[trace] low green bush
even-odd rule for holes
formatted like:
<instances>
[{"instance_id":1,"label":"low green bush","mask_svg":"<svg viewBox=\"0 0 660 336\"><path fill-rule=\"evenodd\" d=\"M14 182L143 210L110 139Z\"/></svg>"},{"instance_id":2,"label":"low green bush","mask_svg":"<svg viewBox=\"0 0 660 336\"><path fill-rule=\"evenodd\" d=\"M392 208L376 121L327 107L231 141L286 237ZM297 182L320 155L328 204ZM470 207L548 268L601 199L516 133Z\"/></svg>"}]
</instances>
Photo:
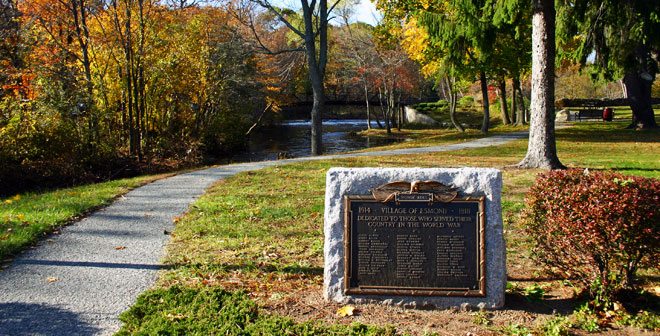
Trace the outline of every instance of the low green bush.
<instances>
[{"instance_id":1,"label":"low green bush","mask_svg":"<svg viewBox=\"0 0 660 336\"><path fill-rule=\"evenodd\" d=\"M448 101L444 99L441 99L434 103L435 105L435 106L441 107L444 106L448 106L449 104L449 102Z\"/></svg>"},{"instance_id":2,"label":"low green bush","mask_svg":"<svg viewBox=\"0 0 660 336\"><path fill-rule=\"evenodd\" d=\"M396 329L392 327L375 327L357 323L350 325L326 325L316 322L297 323L290 318L260 313L257 304L243 292L230 292L218 287L192 288L177 285L166 289L155 289L142 294L128 311L121 314L120 319L124 324L122 328L116 335L280 335L298 335L302 336L323 335L375 335L392 336L396 335Z\"/></svg>"},{"instance_id":3,"label":"low green bush","mask_svg":"<svg viewBox=\"0 0 660 336\"><path fill-rule=\"evenodd\" d=\"M475 103L474 97L470 96L463 96L465 97L461 97L458 101L458 105L462 107L473 107Z\"/></svg>"},{"instance_id":4,"label":"low green bush","mask_svg":"<svg viewBox=\"0 0 660 336\"><path fill-rule=\"evenodd\" d=\"M247 298L246 294L239 292L232 293L221 289L208 289L198 290L177 286L166 289L161 289L150 291L140 296L135 305L119 316L124 325L117 335L147 334L152 335L236 335L243 334L248 324L254 323L257 318L257 307L255 303Z\"/></svg>"},{"instance_id":5,"label":"low green bush","mask_svg":"<svg viewBox=\"0 0 660 336\"><path fill-rule=\"evenodd\" d=\"M424 103L419 103L413 106L416 109L422 109L428 107L428 103L422 102Z\"/></svg>"},{"instance_id":6,"label":"low green bush","mask_svg":"<svg viewBox=\"0 0 660 336\"><path fill-rule=\"evenodd\" d=\"M660 179L627 176L610 172L591 172L576 170L553 171L539 175L536 181L527 194L523 220L529 235L535 242L534 254L553 271L582 283L582 290L588 290L592 300L606 306L619 291L633 288L636 271L641 267L658 267L656 263L660 254L660 212L658 206L660 202Z\"/></svg>"},{"instance_id":7,"label":"low green bush","mask_svg":"<svg viewBox=\"0 0 660 336\"><path fill-rule=\"evenodd\" d=\"M564 316L557 316L550 319L543 324L540 331L540 334L546 336L564 336L571 335L570 331L572 324L569 318Z\"/></svg>"}]
</instances>

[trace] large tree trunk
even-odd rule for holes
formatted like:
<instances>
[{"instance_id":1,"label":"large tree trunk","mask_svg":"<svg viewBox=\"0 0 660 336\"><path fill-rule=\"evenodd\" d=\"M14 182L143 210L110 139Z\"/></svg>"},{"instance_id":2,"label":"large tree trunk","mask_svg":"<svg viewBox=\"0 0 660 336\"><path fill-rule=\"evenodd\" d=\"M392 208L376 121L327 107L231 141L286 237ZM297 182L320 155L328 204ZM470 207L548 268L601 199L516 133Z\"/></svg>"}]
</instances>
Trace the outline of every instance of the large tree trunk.
<instances>
[{"instance_id":1,"label":"large tree trunk","mask_svg":"<svg viewBox=\"0 0 660 336\"><path fill-rule=\"evenodd\" d=\"M506 125L511 124L511 122L508 111L508 108L506 96L506 82L504 78L502 78L499 82L499 92L500 104L502 119L503 124Z\"/></svg>"},{"instance_id":2,"label":"large tree trunk","mask_svg":"<svg viewBox=\"0 0 660 336\"><path fill-rule=\"evenodd\" d=\"M325 64L327 60L327 0L321 0L319 3L319 26L318 30L319 36L319 53L317 59L316 46L316 36L314 20L313 17L315 8L309 4L306 0L302 0L302 4L305 30L304 35L306 53L310 80L312 85L313 95L313 106L311 112L311 156L321 155L323 151L322 142L322 114L325 108L324 79Z\"/></svg>"},{"instance_id":3,"label":"large tree trunk","mask_svg":"<svg viewBox=\"0 0 660 336\"><path fill-rule=\"evenodd\" d=\"M532 115L530 125L530 133L526 157L517 165L522 168L536 168L553 169L564 168L557 156L555 139L554 114L554 86L555 64L555 14L554 0L533 0L532 37L532 84L531 105Z\"/></svg>"},{"instance_id":4,"label":"large tree trunk","mask_svg":"<svg viewBox=\"0 0 660 336\"><path fill-rule=\"evenodd\" d=\"M636 60L640 65L639 70L633 69L627 72L624 77L623 82L625 89L626 98L629 99L632 112L632 122L628 128L638 128L643 129L656 128L657 124L655 120L652 104L652 86L655 75L655 69L647 69L650 67L644 66L650 58L649 54L646 47L640 45L635 52Z\"/></svg>"},{"instance_id":5,"label":"large tree trunk","mask_svg":"<svg viewBox=\"0 0 660 336\"><path fill-rule=\"evenodd\" d=\"M489 131L489 121L490 117L489 112L489 107L488 88L486 75L484 70L480 70L480 78L482 95L483 103L483 111L484 115L482 123L481 132L485 134Z\"/></svg>"},{"instance_id":6,"label":"large tree trunk","mask_svg":"<svg viewBox=\"0 0 660 336\"><path fill-rule=\"evenodd\" d=\"M316 62L315 58L308 55L308 60L310 59L313 61L308 61L309 66L310 78L312 83L313 95L313 104L311 112L311 155L314 156L322 154L323 150L322 143L322 111L324 110L325 102L325 98L323 88L323 84L317 69L316 67Z\"/></svg>"},{"instance_id":7,"label":"large tree trunk","mask_svg":"<svg viewBox=\"0 0 660 336\"><path fill-rule=\"evenodd\" d=\"M643 78L637 73L627 73L623 79L624 84L626 88L627 97L630 101L630 107L632 111L632 121L629 128L638 128L645 129L657 127L651 102L651 95L652 81L649 81Z\"/></svg>"},{"instance_id":8,"label":"large tree trunk","mask_svg":"<svg viewBox=\"0 0 660 336\"><path fill-rule=\"evenodd\" d=\"M321 155L323 151L322 142L322 112L324 109L325 104L323 92L321 88L320 93L318 90L314 90L313 101L313 105L311 113L311 156Z\"/></svg>"}]
</instances>

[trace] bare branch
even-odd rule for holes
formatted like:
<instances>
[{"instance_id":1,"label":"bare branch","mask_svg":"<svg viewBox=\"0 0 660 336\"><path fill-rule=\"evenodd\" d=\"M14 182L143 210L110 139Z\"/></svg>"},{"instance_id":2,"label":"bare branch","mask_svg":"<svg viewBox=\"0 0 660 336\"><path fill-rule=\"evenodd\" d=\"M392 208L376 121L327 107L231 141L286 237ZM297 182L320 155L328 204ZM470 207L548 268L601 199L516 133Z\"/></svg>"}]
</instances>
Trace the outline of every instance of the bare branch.
<instances>
[{"instance_id":1,"label":"bare branch","mask_svg":"<svg viewBox=\"0 0 660 336\"><path fill-rule=\"evenodd\" d=\"M336 7L340 2L340 0L336 0L338 1L335 1L335 3L331 5L327 12L327 13L331 13ZM330 17L327 20L328 23L333 18L335 17Z\"/></svg>"},{"instance_id":2,"label":"bare branch","mask_svg":"<svg viewBox=\"0 0 660 336\"><path fill-rule=\"evenodd\" d=\"M253 130L261 121L266 112L270 110L274 103L272 102L270 102L267 107L263 110L256 121L249 129L245 134L245 135L249 135Z\"/></svg>"},{"instance_id":3,"label":"bare branch","mask_svg":"<svg viewBox=\"0 0 660 336\"><path fill-rule=\"evenodd\" d=\"M267 9L277 16L280 21L286 25L289 29L302 38L304 38L304 34L298 29L295 27L283 16L281 12L276 9L266 0L254 0L256 3L263 7Z\"/></svg>"}]
</instances>

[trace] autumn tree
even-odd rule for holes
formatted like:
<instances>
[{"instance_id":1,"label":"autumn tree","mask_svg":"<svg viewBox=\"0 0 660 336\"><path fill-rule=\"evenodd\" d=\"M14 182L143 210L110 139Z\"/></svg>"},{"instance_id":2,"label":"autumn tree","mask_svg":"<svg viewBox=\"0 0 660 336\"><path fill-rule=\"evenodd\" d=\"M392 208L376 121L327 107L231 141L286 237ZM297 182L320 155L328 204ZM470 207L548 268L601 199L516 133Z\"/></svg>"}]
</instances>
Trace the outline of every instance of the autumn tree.
<instances>
[{"instance_id":1,"label":"autumn tree","mask_svg":"<svg viewBox=\"0 0 660 336\"><path fill-rule=\"evenodd\" d=\"M0 156L4 165L0 169L0 181L18 181L11 185L0 185L3 190L33 186L52 186L72 183L91 182L98 179L138 173L144 168L167 161L168 165L199 162L203 155L217 157L242 144L251 114L263 107L264 89L260 81L253 51L247 45L231 16L221 7L199 7L187 2L171 7L149 0L111 0L107 2L80 0L25 0L17 3L17 13L9 11L16 3L2 0L0 14L12 19L0 22L0 34L8 39L0 40L0 79L4 90L0 94L11 99L2 99L0 106Z\"/></svg>"},{"instance_id":2,"label":"autumn tree","mask_svg":"<svg viewBox=\"0 0 660 336\"><path fill-rule=\"evenodd\" d=\"M583 66L587 65L590 55L595 51L594 75L608 80L620 78L625 86L625 94L629 101L633 116L630 128L653 128L657 126L651 102L651 88L658 70L658 56L660 52L660 5L659 1L636 0L619 0L597 1L581 0L577 1L559 1L558 14L558 33L563 56L576 60Z\"/></svg>"},{"instance_id":3,"label":"autumn tree","mask_svg":"<svg viewBox=\"0 0 660 336\"><path fill-rule=\"evenodd\" d=\"M311 112L311 155L319 155L323 152L322 139L322 119L325 106L325 92L324 83L326 67L328 60L328 35L329 15L338 3L337 1L328 6L328 0L301 0L301 8L303 20L301 28L287 19L283 10L274 6L269 0L253 0L258 4L275 15L279 21L283 24L302 40L306 57L309 78L313 93L313 104Z\"/></svg>"},{"instance_id":4,"label":"autumn tree","mask_svg":"<svg viewBox=\"0 0 660 336\"><path fill-rule=\"evenodd\" d=\"M490 124L490 111L488 97L488 80L487 76L492 66L493 47L496 40L496 28L492 23L492 18L494 11L494 3L489 1L448 0L431 3L420 1L382 0L377 3L380 10L384 11L386 19L395 26L402 20L409 20L413 17L418 24L425 28L429 45L438 50L436 54L442 58L442 65L452 68L451 72L469 77L477 77L481 85L483 100L483 110L484 114L481 131L487 134Z\"/></svg>"},{"instance_id":5,"label":"autumn tree","mask_svg":"<svg viewBox=\"0 0 660 336\"><path fill-rule=\"evenodd\" d=\"M490 112L488 94L488 80L487 76L492 60L496 34L496 30L492 23L492 4L486 1L471 1L455 0L443 2L434 7L429 7L419 12L419 22L426 27L432 43L442 50L445 58L445 63L449 64L463 74L474 74L480 82L483 102L483 119L481 129L482 133L487 133L489 129Z\"/></svg>"},{"instance_id":6,"label":"autumn tree","mask_svg":"<svg viewBox=\"0 0 660 336\"><path fill-rule=\"evenodd\" d=\"M22 59L20 49L20 14L14 0L0 0L0 98L9 93L15 86L21 83L16 83L17 78L16 74L16 70L22 66Z\"/></svg>"},{"instance_id":7,"label":"autumn tree","mask_svg":"<svg viewBox=\"0 0 660 336\"><path fill-rule=\"evenodd\" d=\"M417 19L413 17L407 20L404 26L403 32L402 45L411 59L419 63L421 67L420 71L424 76L434 79L438 88L443 91L443 96L448 100L449 106L449 115L451 123L458 131L463 132L464 128L457 119L456 115L459 89L465 86L465 81L461 80L464 76L459 72L459 68L454 67L451 63L445 61L442 49L434 47L430 42L426 28L416 23Z\"/></svg>"},{"instance_id":8,"label":"autumn tree","mask_svg":"<svg viewBox=\"0 0 660 336\"><path fill-rule=\"evenodd\" d=\"M339 7L339 14L343 22L342 26L336 29L338 54L334 59L340 66L343 70L350 69L351 73L349 76L359 83L359 87L355 87L363 92L366 110L367 129L371 128L372 111L370 101L372 93L373 95L372 85L379 67L379 60L375 42L374 29L372 26L361 22L352 23L350 20L354 13L354 9L352 5L346 5ZM382 128L379 118L374 114L378 126Z\"/></svg>"},{"instance_id":9,"label":"autumn tree","mask_svg":"<svg viewBox=\"0 0 660 336\"><path fill-rule=\"evenodd\" d=\"M532 20L532 83L530 132L526 157L517 165L522 168L536 168L553 169L564 168L557 155L555 135L554 90L555 62L555 9L554 0L534 0L532 4L533 13Z\"/></svg>"},{"instance_id":10,"label":"autumn tree","mask_svg":"<svg viewBox=\"0 0 660 336\"><path fill-rule=\"evenodd\" d=\"M363 91L365 103L367 108L367 122L369 128L372 114L370 100L373 95L379 102L378 107L373 110L380 110L380 118L375 114L379 127L384 127L389 134L394 126L400 129L403 123L403 119L401 101L411 98L414 92L419 93L424 81L419 72L419 67L407 56L400 43L400 36L396 36L385 29L379 24L375 27L361 22L349 23L350 11L343 6L339 11L345 23L340 27L334 27L333 31L338 44L337 53L330 64L337 63L331 70L346 72L344 75L352 76L356 84L356 89ZM338 74L330 72L331 77Z\"/></svg>"}]
</instances>

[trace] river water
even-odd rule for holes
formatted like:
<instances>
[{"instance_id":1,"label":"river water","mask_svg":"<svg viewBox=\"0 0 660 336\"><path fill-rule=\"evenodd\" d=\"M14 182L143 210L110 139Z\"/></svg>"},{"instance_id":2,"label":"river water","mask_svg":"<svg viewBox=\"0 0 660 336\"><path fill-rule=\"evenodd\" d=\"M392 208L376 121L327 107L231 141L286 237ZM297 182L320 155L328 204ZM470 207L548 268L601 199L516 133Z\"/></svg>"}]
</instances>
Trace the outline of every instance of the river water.
<instances>
[{"instance_id":1,"label":"river water","mask_svg":"<svg viewBox=\"0 0 660 336\"><path fill-rule=\"evenodd\" d=\"M288 158L310 156L311 152L310 128L312 123L308 120L287 120L276 126L260 129L251 134L246 151L233 157L231 161L238 161L247 162L251 161L274 160L284 156ZM323 133L322 140L324 148L324 154L328 154L351 151L365 148L386 145L401 141L397 139L385 139L358 135L357 132L367 129L367 119L329 119L323 121L322 129ZM372 121L372 127L377 127L376 123Z\"/></svg>"}]
</instances>

